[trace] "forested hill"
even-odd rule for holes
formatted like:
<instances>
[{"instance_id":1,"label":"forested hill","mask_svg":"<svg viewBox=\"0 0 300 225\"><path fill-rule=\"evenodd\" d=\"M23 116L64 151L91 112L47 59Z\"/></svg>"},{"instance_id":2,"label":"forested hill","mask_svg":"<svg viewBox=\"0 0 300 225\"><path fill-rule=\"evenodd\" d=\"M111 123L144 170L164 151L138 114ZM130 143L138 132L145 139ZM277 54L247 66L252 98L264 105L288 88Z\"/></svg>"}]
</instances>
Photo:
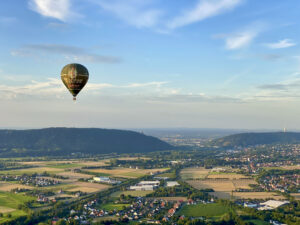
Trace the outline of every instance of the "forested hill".
<instances>
[{"instance_id":1,"label":"forested hill","mask_svg":"<svg viewBox=\"0 0 300 225\"><path fill-rule=\"evenodd\" d=\"M300 133L286 132L287 133L281 132L276 132L274 133L245 133L232 135L217 139L212 141L210 144L222 147L235 147L240 146L242 147L258 145L263 144L283 144L296 143L300 143Z\"/></svg>"},{"instance_id":2,"label":"forested hill","mask_svg":"<svg viewBox=\"0 0 300 225\"><path fill-rule=\"evenodd\" d=\"M118 153L142 153L163 150L169 150L173 148L172 146L156 138L132 131L89 128L49 128L45 129L25 130L0 130L0 157L3 156L35 156L58 155L70 155L70 153L85 153L89 154Z\"/></svg>"}]
</instances>

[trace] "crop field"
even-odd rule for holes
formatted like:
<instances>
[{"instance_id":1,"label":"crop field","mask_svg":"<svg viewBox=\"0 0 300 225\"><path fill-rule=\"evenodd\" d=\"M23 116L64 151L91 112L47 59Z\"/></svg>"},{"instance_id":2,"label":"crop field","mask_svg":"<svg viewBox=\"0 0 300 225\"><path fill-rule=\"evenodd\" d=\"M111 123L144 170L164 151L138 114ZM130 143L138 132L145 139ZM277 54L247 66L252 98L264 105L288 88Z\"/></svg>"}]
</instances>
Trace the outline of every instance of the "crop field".
<instances>
[{"instance_id":1,"label":"crop field","mask_svg":"<svg viewBox=\"0 0 300 225\"><path fill-rule=\"evenodd\" d=\"M154 191L117 191L119 192L115 192L110 196L113 197L118 197L122 194L124 194L126 196L130 195L134 197L143 197L153 192Z\"/></svg>"},{"instance_id":2,"label":"crop field","mask_svg":"<svg viewBox=\"0 0 300 225\"><path fill-rule=\"evenodd\" d=\"M20 210L17 209L19 204L24 204L24 203L35 199L35 198L27 196L20 194L16 194L5 192L0 192L0 212L4 214L4 218L0 218L0 222L3 222L9 220L9 218L6 218L6 216L9 212L12 216L12 218L17 217L22 215L26 215L26 213L24 211Z\"/></svg>"},{"instance_id":3,"label":"crop field","mask_svg":"<svg viewBox=\"0 0 300 225\"><path fill-rule=\"evenodd\" d=\"M230 180L239 179L248 178L245 176L240 174L232 173L221 173L219 174L210 174L206 177L209 179L228 179Z\"/></svg>"},{"instance_id":4,"label":"crop field","mask_svg":"<svg viewBox=\"0 0 300 225\"><path fill-rule=\"evenodd\" d=\"M157 177L167 177L171 179L172 179L176 177L175 173L163 173L156 176Z\"/></svg>"},{"instance_id":5,"label":"crop field","mask_svg":"<svg viewBox=\"0 0 300 225\"><path fill-rule=\"evenodd\" d=\"M187 197L149 197L149 199L159 199L167 201L174 201L176 202L181 201L185 202L187 201Z\"/></svg>"},{"instance_id":6,"label":"crop field","mask_svg":"<svg viewBox=\"0 0 300 225\"><path fill-rule=\"evenodd\" d=\"M207 188L212 189L216 192L213 192L210 194L219 198L229 199L232 197L236 199L263 199L272 198L277 200L282 199L286 199L282 196L274 193L260 192L236 192L235 190L239 188L244 189L250 189L249 184L256 184L255 180L250 179L228 180L222 180L206 179L204 180L191 180L186 182L190 184L190 185L197 189L205 189Z\"/></svg>"},{"instance_id":7,"label":"crop field","mask_svg":"<svg viewBox=\"0 0 300 225\"><path fill-rule=\"evenodd\" d=\"M243 199L267 199L271 198L277 200L282 200L287 199L284 196L276 194L277 193L267 192L233 192L233 194L234 198Z\"/></svg>"},{"instance_id":8,"label":"crop field","mask_svg":"<svg viewBox=\"0 0 300 225\"><path fill-rule=\"evenodd\" d=\"M72 192L79 191L89 193L97 192L105 190L109 188L110 186L102 184L93 183L83 182L78 182L71 184L77 187L75 187L67 190Z\"/></svg>"},{"instance_id":9,"label":"crop field","mask_svg":"<svg viewBox=\"0 0 300 225\"><path fill-rule=\"evenodd\" d=\"M81 178L88 179L93 177L93 175L90 175L81 173L77 173L68 171L69 172L63 172L56 174L61 176L68 177L69 179L76 180L77 180Z\"/></svg>"},{"instance_id":10,"label":"crop field","mask_svg":"<svg viewBox=\"0 0 300 225\"><path fill-rule=\"evenodd\" d=\"M122 168L117 168L113 169L97 169L85 170L87 171L95 173L106 174L110 175L108 176L118 177L131 178L135 178L143 176L149 174L158 172L162 172L168 170L168 168L152 169L140 169Z\"/></svg>"},{"instance_id":11,"label":"crop field","mask_svg":"<svg viewBox=\"0 0 300 225\"><path fill-rule=\"evenodd\" d=\"M115 209L117 210L121 210L125 207L127 207L130 205L128 204L104 204L106 205L101 205L101 207L99 208L104 209L108 211L111 211Z\"/></svg>"},{"instance_id":12,"label":"crop field","mask_svg":"<svg viewBox=\"0 0 300 225\"><path fill-rule=\"evenodd\" d=\"M30 174L46 172L50 174L54 174L65 171L62 169L46 167L42 166L44 167L27 168L26 169L8 170L4 170L0 171L0 174L18 175L27 174L29 175Z\"/></svg>"},{"instance_id":13,"label":"crop field","mask_svg":"<svg viewBox=\"0 0 300 225\"><path fill-rule=\"evenodd\" d=\"M200 167L196 168L187 168L182 170L180 174L182 178L182 179L186 180L201 179L205 179L207 177L211 170L210 169L206 169L203 167Z\"/></svg>"},{"instance_id":14,"label":"crop field","mask_svg":"<svg viewBox=\"0 0 300 225\"><path fill-rule=\"evenodd\" d=\"M254 220L249 220L246 222L251 222L255 225L269 225L270 223L260 220L256 219L258 220L252 219Z\"/></svg>"},{"instance_id":15,"label":"crop field","mask_svg":"<svg viewBox=\"0 0 300 225\"><path fill-rule=\"evenodd\" d=\"M25 185L17 184L6 182L0 182L0 191L8 192L12 190L13 189L19 188L26 189L33 189L33 187Z\"/></svg>"},{"instance_id":16,"label":"crop field","mask_svg":"<svg viewBox=\"0 0 300 225\"><path fill-rule=\"evenodd\" d=\"M293 196L295 199L300 201L300 193L294 193L290 195Z\"/></svg>"},{"instance_id":17,"label":"crop field","mask_svg":"<svg viewBox=\"0 0 300 225\"><path fill-rule=\"evenodd\" d=\"M212 204L206 204L188 205L184 206L180 211L179 209L178 215L183 215L187 217L220 217L226 213L230 212L229 211L229 208L219 204L214 203Z\"/></svg>"},{"instance_id":18,"label":"crop field","mask_svg":"<svg viewBox=\"0 0 300 225\"><path fill-rule=\"evenodd\" d=\"M286 170L293 170L300 169L300 165L296 165L292 166L284 166L280 168L282 168Z\"/></svg>"}]
</instances>

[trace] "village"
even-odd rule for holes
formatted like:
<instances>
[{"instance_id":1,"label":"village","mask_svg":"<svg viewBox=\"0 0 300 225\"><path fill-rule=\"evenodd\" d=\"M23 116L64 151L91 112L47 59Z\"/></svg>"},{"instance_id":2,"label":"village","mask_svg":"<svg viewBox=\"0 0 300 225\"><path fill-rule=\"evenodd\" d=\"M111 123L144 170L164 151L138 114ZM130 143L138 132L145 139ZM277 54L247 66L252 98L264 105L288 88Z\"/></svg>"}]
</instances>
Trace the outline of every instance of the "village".
<instances>
[{"instance_id":1,"label":"village","mask_svg":"<svg viewBox=\"0 0 300 225\"><path fill-rule=\"evenodd\" d=\"M55 179L46 178L40 175L35 174L29 175L23 174L25 175L4 175L0 176L0 180L3 181L16 181L20 184L31 186L40 187L46 187L60 184L61 182Z\"/></svg>"}]
</instances>

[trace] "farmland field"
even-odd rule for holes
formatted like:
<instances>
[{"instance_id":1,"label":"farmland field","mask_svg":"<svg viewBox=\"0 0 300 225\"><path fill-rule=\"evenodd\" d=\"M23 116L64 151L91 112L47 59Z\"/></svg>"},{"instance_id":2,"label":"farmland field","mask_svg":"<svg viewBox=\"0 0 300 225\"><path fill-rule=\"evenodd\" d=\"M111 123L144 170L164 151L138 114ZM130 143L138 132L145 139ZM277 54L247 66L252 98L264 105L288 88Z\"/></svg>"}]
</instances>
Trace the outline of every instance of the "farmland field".
<instances>
[{"instance_id":1,"label":"farmland field","mask_svg":"<svg viewBox=\"0 0 300 225\"><path fill-rule=\"evenodd\" d=\"M210 174L206 177L209 179L228 179L230 180L239 179L248 178L245 176L240 174L230 173L221 173L219 174Z\"/></svg>"},{"instance_id":2,"label":"farmland field","mask_svg":"<svg viewBox=\"0 0 300 225\"><path fill-rule=\"evenodd\" d=\"M130 195L134 197L143 197L147 195L148 194L152 193L154 191L117 191L119 192L115 192L110 196L113 197L118 197L122 194L124 194L126 196Z\"/></svg>"},{"instance_id":3,"label":"farmland field","mask_svg":"<svg viewBox=\"0 0 300 225\"><path fill-rule=\"evenodd\" d=\"M293 196L296 200L300 200L300 193L294 193L290 195Z\"/></svg>"},{"instance_id":4,"label":"farmland field","mask_svg":"<svg viewBox=\"0 0 300 225\"><path fill-rule=\"evenodd\" d=\"M236 199L263 199L272 198L277 200L282 199L286 199L282 196L274 193L260 192L237 192L234 190L241 189L252 189L248 186L251 184L257 184L255 183L257 182L252 179L205 179L201 180L188 180L187 183L188 183L195 188L200 190L201 189L212 189L216 192L213 192L210 194L219 198L228 199L232 198L232 197Z\"/></svg>"},{"instance_id":5,"label":"farmland field","mask_svg":"<svg viewBox=\"0 0 300 225\"><path fill-rule=\"evenodd\" d=\"M33 189L33 187L25 185L17 184L6 182L0 182L0 191L6 191L8 192L12 190L13 189L19 188L26 189Z\"/></svg>"},{"instance_id":6,"label":"farmland field","mask_svg":"<svg viewBox=\"0 0 300 225\"><path fill-rule=\"evenodd\" d=\"M100 208L105 210L110 211L115 209L117 210L121 210L125 207L127 207L130 205L128 204L107 204L100 206Z\"/></svg>"},{"instance_id":7,"label":"farmland field","mask_svg":"<svg viewBox=\"0 0 300 225\"><path fill-rule=\"evenodd\" d=\"M24 204L24 203L35 199L35 198L27 196L20 194L16 194L5 192L0 192L0 212L4 214L4 218L0 218L0 222L3 222L9 220L9 218L5 218L5 217L9 212L12 216L12 218L17 217L22 215L26 215L27 213L21 210L18 210L18 205L20 205Z\"/></svg>"},{"instance_id":8,"label":"farmland field","mask_svg":"<svg viewBox=\"0 0 300 225\"><path fill-rule=\"evenodd\" d=\"M106 174L110 176L117 177L131 178L135 178L143 176L149 174L158 172L162 172L168 170L168 168L152 169L140 169L122 168L116 168L114 169L97 169L85 170L87 171L95 173Z\"/></svg>"},{"instance_id":9,"label":"farmland field","mask_svg":"<svg viewBox=\"0 0 300 225\"><path fill-rule=\"evenodd\" d=\"M108 189L111 186L107 185L94 183L82 182L76 182L71 184L77 187L75 187L67 190L73 192L78 191L90 193L101 191Z\"/></svg>"},{"instance_id":10,"label":"farmland field","mask_svg":"<svg viewBox=\"0 0 300 225\"><path fill-rule=\"evenodd\" d=\"M231 197L231 194L234 199L267 199L284 200L285 198L285 197L281 195L277 195L276 193L266 192L226 192L220 191L218 192L214 192L210 194L219 198L228 199L232 198Z\"/></svg>"},{"instance_id":11,"label":"farmland field","mask_svg":"<svg viewBox=\"0 0 300 225\"><path fill-rule=\"evenodd\" d=\"M65 171L63 169L53 168L42 166L44 167L39 167L23 169L11 170L6 170L0 171L0 174L19 175L26 174L30 174L46 172L50 174L54 174Z\"/></svg>"},{"instance_id":12,"label":"farmland field","mask_svg":"<svg viewBox=\"0 0 300 225\"><path fill-rule=\"evenodd\" d=\"M226 207L219 204L214 203L212 204L204 204L192 205L188 205L184 206L180 211L179 209L178 215L183 215L187 217L220 217L226 213L230 212L229 211L229 208Z\"/></svg>"},{"instance_id":13,"label":"farmland field","mask_svg":"<svg viewBox=\"0 0 300 225\"><path fill-rule=\"evenodd\" d=\"M250 189L249 185L252 184L257 184L255 183L257 182L252 179L243 179L233 180L211 179L207 179L203 180L193 180L187 181L189 184L198 189L203 189L210 188L215 190L216 191L233 191L240 188L243 189Z\"/></svg>"},{"instance_id":14,"label":"farmland field","mask_svg":"<svg viewBox=\"0 0 300 225\"><path fill-rule=\"evenodd\" d=\"M186 180L195 179L202 179L206 178L208 174L209 174L211 170L209 169L205 169L204 167L201 167L197 168L187 168L182 170L180 174L182 178L182 179Z\"/></svg>"}]
</instances>

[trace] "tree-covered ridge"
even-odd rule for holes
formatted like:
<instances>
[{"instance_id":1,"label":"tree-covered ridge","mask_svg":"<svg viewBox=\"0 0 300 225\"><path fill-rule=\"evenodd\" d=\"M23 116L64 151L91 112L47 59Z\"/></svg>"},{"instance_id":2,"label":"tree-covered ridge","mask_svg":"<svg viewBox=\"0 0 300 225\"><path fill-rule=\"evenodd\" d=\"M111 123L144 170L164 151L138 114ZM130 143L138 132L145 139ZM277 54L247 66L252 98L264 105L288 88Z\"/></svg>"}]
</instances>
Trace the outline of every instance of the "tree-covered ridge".
<instances>
[{"instance_id":1,"label":"tree-covered ridge","mask_svg":"<svg viewBox=\"0 0 300 225\"><path fill-rule=\"evenodd\" d=\"M244 147L257 145L268 144L287 144L300 143L300 133L288 132L275 132L273 133L245 133L232 135L217 139L210 142L211 145L214 145L222 147L235 147L239 146Z\"/></svg>"},{"instance_id":2,"label":"tree-covered ridge","mask_svg":"<svg viewBox=\"0 0 300 225\"><path fill-rule=\"evenodd\" d=\"M46 129L24 130L0 130L0 156L34 156L57 155L67 155L71 153L95 154L118 153L143 153L164 150L168 150L172 149L172 146L156 138L132 131L106 129L88 128L48 128Z\"/></svg>"}]
</instances>

